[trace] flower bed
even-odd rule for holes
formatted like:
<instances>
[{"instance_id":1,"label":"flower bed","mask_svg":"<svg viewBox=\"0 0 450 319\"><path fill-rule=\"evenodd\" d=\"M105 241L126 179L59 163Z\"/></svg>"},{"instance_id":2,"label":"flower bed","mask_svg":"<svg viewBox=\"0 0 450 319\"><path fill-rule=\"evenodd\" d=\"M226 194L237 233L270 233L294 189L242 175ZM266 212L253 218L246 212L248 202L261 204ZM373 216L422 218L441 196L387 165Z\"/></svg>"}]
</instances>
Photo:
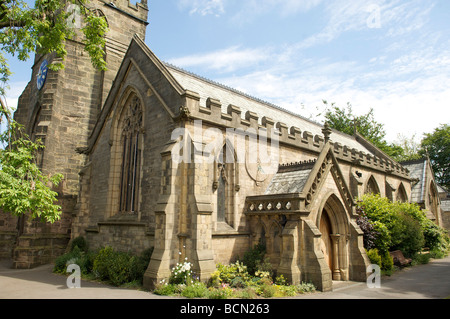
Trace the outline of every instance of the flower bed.
<instances>
[{"instance_id":1,"label":"flower bed","mask_svg":"<svg viewBox=\"0 0 450 319\"><path fill-rule=\"evenodd\" d=\"M188 298L202 298L217 299L240 298L246 299L261 298L283 297L292 296L305 293L315 292L314 284L304 283L297 285L289 285L286 280L282 275L278 276L273 280L269 271L256 270L255 275L250 275L247 270L247 266L238 261L229 265L218 264L215 271L207 283L200 282L191 269L192 264L186 259L184 263L178 263L172 270L171 276L168 281L162 280L153 292L158 295L173 296L180 296Z\"/></svg>"}]
</instances>

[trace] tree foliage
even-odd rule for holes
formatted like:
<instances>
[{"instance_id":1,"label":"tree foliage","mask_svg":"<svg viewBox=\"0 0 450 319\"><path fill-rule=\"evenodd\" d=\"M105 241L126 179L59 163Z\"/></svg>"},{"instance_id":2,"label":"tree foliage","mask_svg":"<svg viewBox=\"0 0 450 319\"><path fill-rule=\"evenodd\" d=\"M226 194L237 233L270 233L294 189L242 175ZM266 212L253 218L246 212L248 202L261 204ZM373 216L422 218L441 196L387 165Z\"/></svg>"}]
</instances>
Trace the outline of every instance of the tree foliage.
<instances>
[{"instance_id":1,"label":"tree foliage","mask_svg":"<svg viewBox=\"0 0 450 319\"><path fill-rule=\"evenodd\" d=\"M386 134L383 124L375 121L374 110L370 109L368 113L358 116L354 114L351 104L348 102L346 107L338 107L332 102L330 106L327 101L323 101L326 107L325 118L331 127L341 132L352 135L357 131L368 140L389 156L395 159L403 154L403 150L400 146L393 144L389 144L385 139Z\"/></svg>"},{"instance_id":2,"label":"tree foliage","mask_svg":"<svg viewBox=\"0 0 450 319\"><path fill-rule=\"evenodd\" d=\"M23 129L16 123L12 122L11 131L16 134L10 135L10 131L6 131L0 135L0 142L5 142L9 145L3 150L0 150L0 209L5 212L8 212L16 216L29 213L32 219L38 218L43 221L52 223L60 218L60 206L56 204L58 194L51 189L60 183L63 177L61 174L48 175L44 175L39 168L36 162L36 152L43 146L38 142L33 142L23 133Z\"/></svg>"},{"instance_id":3,"label":"tree foliage","mask_svg":"<svg viewBox=\"0 0 450 319\"><path fill-rule=\"evenodd\" d=\"M107 22L96 10L89 8L88 0L36 0L33 8L28 7L27 3L22 0L0 0L0 42L1 46L0 59L0 81L6 83L11 73L4 54L5 52L17 57L20 61L25 61L29 58L31 53L45 54L54 53L60 60L54 62L49 67L54 70L60 69L64 67L63 61L67 54L65 47L65 39L75 38L78 26L84 35L85 50L89 53L92 62L95 67L103 70L107 68L104 58L105 35L107 31ZM78 14L83 25L77 26ZM74 11L66 9L69 8L78 8Z\"/></svg>"},{"instance_id":4,"label":"tree foliage","mask_svg":"<svg viewBox=\"0 0 450 319\"><path fill-rule=\"evenodd\" d=\"M421 148L420 153L424 155L428 154L438 183L450 191L450 125L444 124L434 130L433 133L427 133L421 143Z\"/></svg>"},{"instance_id":5,"label":"tree foliage","mask_svg":"<svg viewBox=\"0 0 450 319\"><path fill-rule=\"evenodd\" d=\"M427 218L425 212L415 203L392 202L387 198L372 194L365 194L359 201L357 210L360 217L369 219L364 222L372 226L363 228L365 240L364 241L366 249L376 248L383 253L390 250L400 250L408 256L412 256L426 246L436 253L446 253L449 248L449 239L445 230L435 224ZM369 236L370 241L366 239ZM369 242L370 246L366 245Z\"/></svg>"},{"instance_id":6,"label":"tree foliage","mask_svg":"<svg viewBox=\"0 0 450 319\"><path fill-rule=\"evenodd\" d=\"M58 70L64 68L64 60L67 54L65 47L65 41L79 36L79 40L83 41L94 67L101 70L106 70L106 63L104 59L105 36L107 31L107 23L97 10L91 7L88 0L36 0L33 8L28 7L27 3L22 0L0 0L0 84L0 95L4 96L8 80L11 73L5 53L15 56L22 61L26 61L33 52L41 55L52 54L54 58L49 68L53 70ZM11 110L6 104L6 100L0 98L0 122L6 122L6 130L0 133L0 210L18 216L29 213L31 218L39 218L44 221L53 222L59 219L61 207L57 204L57 193L52 189L59 184L63 178L62 174L47 175L43 174L36 163L36 154L43 145L38 141L33 141L24 133L24 129L13 119Z\"/></svg>"}]
</instances>

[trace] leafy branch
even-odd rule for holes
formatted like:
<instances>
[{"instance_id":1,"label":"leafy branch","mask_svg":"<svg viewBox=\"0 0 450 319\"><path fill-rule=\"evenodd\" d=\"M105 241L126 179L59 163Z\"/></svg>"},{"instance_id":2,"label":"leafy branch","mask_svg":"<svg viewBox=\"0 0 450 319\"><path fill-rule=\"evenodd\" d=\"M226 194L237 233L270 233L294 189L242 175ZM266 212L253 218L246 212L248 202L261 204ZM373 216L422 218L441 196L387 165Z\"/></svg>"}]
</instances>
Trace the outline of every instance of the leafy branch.
<instances>
[{"instance_id":1,"label":"leafy branch","mask_svg":"<svg viewBox=\"0 0 450 319\"><path fill-rule=\"evenodd\" d=\"M88 0L36 0L33 8L29 8L24 0L0 0L0 96L5 95L5 89L11 73L5 53L15 56L21 61L29 59L31 52L42 55L53 54L57 58L48 66L52 70L58 70L64 68L64 60L67 55L65 46L66 40L80 36L91 59L93 66L99 70L106 70L106 63L104 59L105 35L108 30L105 18L99 14L98 10L90 6ZM44 221L53 223L60 218L61 208L57 203L58 193L53 190L63 179L62 174L46 175L42 173L36 160L38 154L44 146L39 140L33 141L25 132L24 128L15 121L10 110L2 98L0 97L0 122L5 121L7 130L0 132L0 146L5 145L4 149L0 148L0 210L18 216L29 213L31 219L38 218ZM76 7L75 13L80 15L82 21L80 25L73 24L74 12L66 9Z\"/></svg>"}]
</instances>

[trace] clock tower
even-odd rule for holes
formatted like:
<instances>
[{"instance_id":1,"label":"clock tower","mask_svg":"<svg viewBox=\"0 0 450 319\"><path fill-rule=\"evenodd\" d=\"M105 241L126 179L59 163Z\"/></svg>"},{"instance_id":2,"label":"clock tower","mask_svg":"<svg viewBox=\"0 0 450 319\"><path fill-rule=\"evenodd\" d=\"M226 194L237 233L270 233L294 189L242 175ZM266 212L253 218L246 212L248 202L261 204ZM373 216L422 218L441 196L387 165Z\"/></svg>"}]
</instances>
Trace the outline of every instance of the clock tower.
<instances>
[{"instance_id":1,"label":"clock tower","mask_svg":"<svg viewBox=\"0 0 450 319\"><path fill-rule=\"evenodd\" d=\"M55 55L49 54L44 56L36 55L32 71L31 79L19 99L15 119L24 126L31 138L41 140L45 147L38 156L38 163L44 174L62 173L65 179L58 187L59 201L63 212L61 220L52 225L20 218L17 223L18 236L13 254L15 268L29 268L53 259L64 250L70 238L73 209L77 202L79 175L80 170L85 161L85 156L76 151L87 146L88 139L133 36L137 34L141 39L145 39L148 11L147 0L139 0L135 5L128 0L92 0L87 4L106 19L109 30L106 36L105 56L108 71L98 71L92 65L89 55L84 49L82 32L78 32L74 38L66 40L67 57L64 61L64 69L57 71L50 70L49 65L59 61ZM45 247L45 251L29 251L33 245L29 240L39 240L40 244L35 246ZM43 238L35 238L38 233Z\"/></svg>"}]
</instances>

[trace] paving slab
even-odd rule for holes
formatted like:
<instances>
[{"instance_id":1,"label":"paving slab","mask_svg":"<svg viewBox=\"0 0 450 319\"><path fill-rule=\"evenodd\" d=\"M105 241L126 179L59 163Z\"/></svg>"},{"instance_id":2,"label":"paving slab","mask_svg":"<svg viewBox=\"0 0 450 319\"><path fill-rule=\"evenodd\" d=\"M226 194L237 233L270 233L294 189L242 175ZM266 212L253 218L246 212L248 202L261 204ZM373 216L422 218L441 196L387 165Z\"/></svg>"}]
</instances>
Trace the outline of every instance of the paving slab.
<instances>
[{"instance_id":1,"label":"paving slab","mask_svg":"<svg viewBox=\"0 0 450 319\"><path fill-rule=\"evenodd\" d=\"M67 283L67 277L65 276L52 273L53 265L46 265L37 267L33 269L11 269L11 262L6 260L0 261L0 299L167 299L167 297L160 296L144 291L129 289L118 288L95 282L82 280L79 288L68 288Z\"/></svg>"}]
</instances>

